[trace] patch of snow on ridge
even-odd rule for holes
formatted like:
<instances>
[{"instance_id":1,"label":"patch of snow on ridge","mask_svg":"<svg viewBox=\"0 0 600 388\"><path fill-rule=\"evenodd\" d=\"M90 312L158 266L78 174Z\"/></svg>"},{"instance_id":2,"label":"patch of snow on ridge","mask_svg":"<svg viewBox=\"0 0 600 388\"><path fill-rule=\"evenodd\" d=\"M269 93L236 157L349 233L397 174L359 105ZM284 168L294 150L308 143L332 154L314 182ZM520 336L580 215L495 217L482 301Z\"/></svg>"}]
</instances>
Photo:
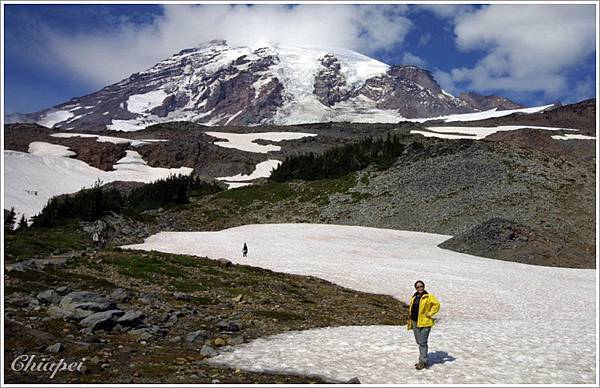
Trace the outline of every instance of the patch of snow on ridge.
<instances>
[{"instance_id":1,"label":"patch of snow on ridge","mask_svg":"<svg viewBox=\"0 0 600 388\"><path fill-rule=\"evenodd\" d=\"M28 218L39 213L51 197L78 191L85 187L91 187L98 180L107 183L114 181L131 181L148 183L174 175L190 175L194 169L186 167L169 169L165 168L155 168L141 164L134 154L128 154L129 158L114 166L115 171L104 171L91 166L80 160L59 156L35 155L14 151L4 151L5 205L8 208L14 207L17 213Z\"/></svg>"},{"instance_id":2,"label":"patch of snow on ridge","mask_svg":"<svg viewBox=\"0 0 600 388\"><path fill-rule=\"evenodd\" d=\"M224 184L225 182L228 186L227 189L230 189L242 187L251 185L253 183L247 182L233 182L225 181Z\"/></svg>"},{"instance_id":3,"label":"patch of snow on ridge","mask_svg":"<svg viewBox=\"0 0 600 388\"><path fill-rule=\"evenodd\" d=\"M37 122L37 124L50 128L53 128L55 124L65 121L74 116L75 116L73 112L61 110L60 111L56 111L48 113Z\"/></svg>"},{"instance_id":4,"label":"patch of snow on ridge","mask_svg":"<svg viewBox=\"0 0 600 388\"><path fill-rule=\"evenodd\" d=\"M76 153L67 147L62 145L58 145L45 142L31 142L29 145L28 152L33 155L42 156L62 156L67 157L76 155Z\"/></svg>"},{"instance_id":5,"label":"patch of snow on ridge","mask_svg":"<svg viewBox=\"0 0 600 388\"><path fill-rule=\"evenodd\" d=\"M103 136L91 134L75 133L56 133L49 136L60 138L80 137L87 138L96 138L96 141L101 142L108 142L116 144L130 144L135 147L142 145L148 144L150 142L163 142L169 140L161 139L147 139L137 140L118 137L107 136Z\"/></svg>"},{"instance_id":6,"label":"patch of snow on ridge","mask_svg":"<svg viewBox=\"0 0 600 388\"><path fill-rule=\"evenodd\" d=\"M352 226L307 224L264 224L243 226L215 232L163 232L147 238L143 244L130 245L122 248L206 256L212 258L227 257L233 262L253 265L275 271L317 277L354 290L389 295L406 302L413 293L414 280L424 278L428 291L438 296L442 306L429 340L431 367L416 374L413 364L417 361L418 353L413 334L402 326L335 327L287 333L260 339L241 345L210 359L211 363L255 371L282 373L316 374L338 381L345 381L355 376L367 384L519 384L594 383L596 372L596 311L589 306L595 304L595 270L537 266L483 258L442 249L437 246L451 236L415 232ZM248 240L249 258L241 257L241 244ZM522 295L535 295L535 303L523 303Z\"/></svg>"},{"instance_id":7,"label":"patch of snow on ridge","mask_svg":"<svg viewBox=\"0 0 600 388\"><path fill-rule=\"evenodd\" d=\"M459 127L441 126L425 127L429 131L413 130L410 131L411 134L420 134L426 137L433 137L451 139L470 139L479 140L494 133L502 131L512 131L525 128L540 129L550 131L579 131L578 129L547 127L540 126L518 125L511 126L481 127ZM569 135L573 137L577 135Z\"/></svg>"},{"instance_id":8,"label":"patch of snow on ridge","mask_svg":"<svg viewBox=\"0 0 600 388\"><path fill-rule=\"evenodd\" d=\"M554 135L550 136L554 139L559 140L594 140L597 138L595 137L578 134L565 134L563 135Z\"/></svg>"},{"instance_id":9,"label":"patch of snow on ridge","mask_svg":"<svg viewBox=\"0 0 600 388\"><path fill-rule=\"evenodd\" d=\"M228 141L222 141L214 142L214 144L225 148L233 148L248 152L263 153L267 153L271 151L279 151L282 147L273 145L261 145L253 142L259 139L277 142L285 140L294 140L306 137L317 136L317 134L294 132L272 132L254 133L240 134L236 133L216 132L209 131L204 133L210 136L220 139L224 139Z\"/></svg>"},{"instance_id":10,"label":"patch of snow on ridge","mask_svg":"<svg viewBox=\"0 0 600 388\"><path fill-rule=\"evenodd\" d=\"M156 107L161 105L163 101L168 95L163 90L155 90L142 94L132 95L128 98L127 103L127 108L130 112L135 113L141 114L147 112Z\"/></svg>"},{"instance_id":11,"label":"patch of snow on ridge","mask_svg":"<svg viewBox=\"0 0 600 388\"><path fill-rule=\"evenodd\" d=\"M552 104L548 105L529 108L524 108L509 110L498 110L495 108L490 110L479 112L460 114L425 118L403 119L406 121L422 123L431 120L443 120L444 122L465 121L470 121L481 120L489 118L500 117L516 113L534 113L542 111L554 105Z\"/></svg>"},{"instance_id":12,"label":"patch of snow on ridge","mask_svg":"<svg viewBox=\"0 0 600 388\"><path fill-rule=\"evenodd\" d=\"M141 156L138 152L130 150L126 150L126 156L118 160L116 165L114 165L114 169L121 169L125 166L127 169L131 165L147 165L147 162L143 160Z\"/></svg>"},{"instance_id":13,"label":"patch of snow on ridge","mask_svg":"<svg viewBox=\"0 0 600 388\"><path fill-rule=\"evenodd\" d=\"M240 182L250 181L258 178L269 177L273 169L277 168L282 162L278 160L270 159L269 160L261 162L257 164L255 169L250 175L238 174L234 176L225 177L221 177L215 178L218 180Z\"/></svg>"}]
</instances>

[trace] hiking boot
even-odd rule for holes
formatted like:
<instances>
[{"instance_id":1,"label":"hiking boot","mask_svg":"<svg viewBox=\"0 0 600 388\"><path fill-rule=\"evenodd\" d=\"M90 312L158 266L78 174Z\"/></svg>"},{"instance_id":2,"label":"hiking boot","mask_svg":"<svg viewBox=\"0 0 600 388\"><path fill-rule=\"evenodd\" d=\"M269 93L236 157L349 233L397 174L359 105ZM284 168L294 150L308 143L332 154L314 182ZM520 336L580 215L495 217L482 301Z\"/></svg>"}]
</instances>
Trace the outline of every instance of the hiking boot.
<instances>
[{"instance_id":1,"label":"hiking boot","mask_svg":"<svg viewBox=\"0 0 600 388\"><path fill-rule=\"evenodd\" d=\"M415 366L417 370L419 370L427 368L429 366L426 363L420 362L415 365Z\"/></svg>"}]
</instances>

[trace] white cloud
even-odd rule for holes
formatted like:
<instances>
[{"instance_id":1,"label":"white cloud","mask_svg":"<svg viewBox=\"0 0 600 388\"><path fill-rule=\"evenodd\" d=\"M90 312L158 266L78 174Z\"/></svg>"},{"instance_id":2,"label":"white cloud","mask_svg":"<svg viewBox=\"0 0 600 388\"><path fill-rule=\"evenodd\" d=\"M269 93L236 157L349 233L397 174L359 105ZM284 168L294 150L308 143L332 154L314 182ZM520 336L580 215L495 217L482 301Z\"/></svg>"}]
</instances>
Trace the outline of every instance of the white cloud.
<instances>
[{"instance_id":1,"label":"white cloud","mask_svg":"<svg viewBox=\"0 0 600 388\"><path fill-rule=\"evenodd\" d=\"M481 92L496 90L543 92L549 98L560 96L565 93L568 87L566 73L579 65L595 52L595 9L593 5L490 5L456 19L455 24L456 43L459 50L466 51L482 50L487 54L472 67L455 68L450 73L453 82L465 84L468 89Z\"/></svg>"},{"instance_id":2,"label":"white cloud","mask_svg":"<svg viewBox=\"0 0 600 388\"><path fill-rule=\"evenodd\" d=\"M402 59L402 63L404 64L408 64L417 66L422 68L426 67L427 63L425 60L415 55L410 52L405 52L403 55Z\"/></svg>"},{"instance_id":3,"label":"white cloud","mask_svg":"<svg viewBox=\"0 0 600 388\"><path fill-rule=\"evenodd\" d=\"M231 45L247 45L256 47L274 42L293 45L319 45L343 47L356 50L368 55L378 50L388 50L403 41L411 26L411 22L402 15L406 10L406 6L374 5L300 5L292 7L281 5L255 5L250 7L243 5L165 5L163 15L157 17L151 22L142 26L130 23L125 17L120 26L105 34L91 33L68 34L46 28L44 47L46 56L53 66L60 65L76 74L79 78L100 86L115 82L135 72L143 70L185 48L189 48L212 39L225 38Z\"/></svg>"},{"instance_id":4,"label":"white cloud","mask_svg":"<svg viewBox=\"0 0 600 388\"><path fill-rule=\"evenodd\" d=\"M427 10L431 12L439 18L444 19L448 19L453 20L464 16L474 12L476 8L472 5L464 4L419 4L417 10Z\"/></svg>"},{"instance_id":5,"label":"white cloud","mask_svg":"<svg viewBox=\"0 0 600 388\"><path fill-rule=\"evenodd\" d=\"M426 46L431 38L431 34L430 33L426 33L422 35L419 38L418 46L421 47L422 47Z\"/></svg>"}]
</instances>

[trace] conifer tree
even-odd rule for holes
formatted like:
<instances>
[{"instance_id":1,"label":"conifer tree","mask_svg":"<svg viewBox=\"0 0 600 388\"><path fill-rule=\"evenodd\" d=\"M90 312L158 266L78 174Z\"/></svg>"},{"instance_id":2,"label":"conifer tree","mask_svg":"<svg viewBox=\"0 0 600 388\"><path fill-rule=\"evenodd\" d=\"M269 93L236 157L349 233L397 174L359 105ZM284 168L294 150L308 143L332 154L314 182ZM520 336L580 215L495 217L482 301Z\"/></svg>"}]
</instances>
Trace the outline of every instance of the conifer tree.
<instances>
[{"instance_id":1,"label":"conifer tree","mask_svg":"<svg viewBox=\"0 0 600 388\"><path fill-rule=\"evenodd\" d=\"M7 215L4 220L4 224L5 232L11 232L13 231L16 219L16 213L14 207L12 207Z\"/></svg>"}]
</instances>

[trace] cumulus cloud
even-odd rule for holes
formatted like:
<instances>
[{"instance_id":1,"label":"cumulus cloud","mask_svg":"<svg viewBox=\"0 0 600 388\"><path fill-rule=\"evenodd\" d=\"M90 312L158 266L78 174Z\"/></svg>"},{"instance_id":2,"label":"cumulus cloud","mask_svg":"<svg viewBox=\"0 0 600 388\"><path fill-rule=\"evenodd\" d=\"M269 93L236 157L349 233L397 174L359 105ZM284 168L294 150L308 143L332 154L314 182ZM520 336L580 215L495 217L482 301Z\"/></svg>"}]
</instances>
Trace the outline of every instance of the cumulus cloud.
<instances>
[{"instance_id":1,"label":"cumulus cloud","mask_svg":"<svg viewBox=\"0 0 600 388\"><path fill-rule=\"evenodd\" d=\"M72 34L45 28L43 48L47 59L54 67L57 63L75 73L81 78L99 86L118 81L132 73L143 70L185 48L189 48L212 39L225 39L232 45L262 46L273 43L296 45L316 45L342 47L353 49L368 55L378 50L383 51L390 49L403 41L411 26L410 20L403 16L407 6L395 5L298 5L293 7L282 5L164 5L163 13L142 26L124 18L120 24L109 31Z\"/></svg>"},{"instance_id":2,"label":"cumulus cloud","mask_svg":"<svg viewBox=\"0 0 600 388\"><path fill-rule=\"evenodd\" d=\"M444 19L454 20L469 14L475 11L476 9L473 5L463 4L418 4L418 10L426 10L431 12L439 18Z\"/></svg>"},{"instance_id":3,"label":"cumulus cloud","mask_svg":"<svg viewBox=\"0 0 600 388\"><path fill-rule=\"evenodd\" d=\"M593 5L502 5L494 4L455 18L455 31L457 48L463 52L481 50L486 54L472 67L455 68L444 75L446 79L450 77L452 82L464 85L471 90L482 92L498 90L505 90L519 92L543 92L549 98L556 98L565 94L569 88L567 74L581 64L595 52L595 9Z\"/></svg>"},{"instance_id":4,"label":"cumulus cloud","mask_svg":"<svg viewBox=\"0 0 600 388\"><path fill-rule=\"evenodd\" d=\"M417 66L423 68L427 66L427 62L423 59L416 55L410 52L405 52L403 55L402 59L402 63L404 64L408 64Z\"/></svg>"}]
</instances>

